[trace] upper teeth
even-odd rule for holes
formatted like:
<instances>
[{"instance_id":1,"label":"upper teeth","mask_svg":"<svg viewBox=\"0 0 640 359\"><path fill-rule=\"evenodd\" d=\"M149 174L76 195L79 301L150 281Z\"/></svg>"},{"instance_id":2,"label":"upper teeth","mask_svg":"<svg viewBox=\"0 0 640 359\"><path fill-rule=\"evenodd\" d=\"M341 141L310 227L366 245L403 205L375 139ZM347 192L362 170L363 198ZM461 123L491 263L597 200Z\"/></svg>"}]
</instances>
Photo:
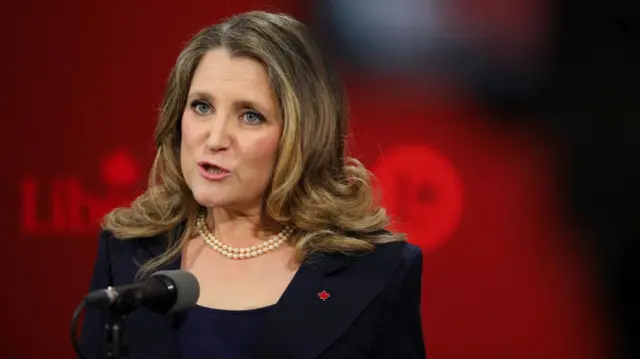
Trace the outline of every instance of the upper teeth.
<instances>
[{"instance_id":1,"label":"upper teeth","mask_svg":"<svg viewBox=\"0 0 640 359\"><path fill-rule=\"evenodd\" d=\"M209 167L207 170L207 172L212 173L220 173L223 171L220 168L216 167Z\"/></svg>"}]
</instances>

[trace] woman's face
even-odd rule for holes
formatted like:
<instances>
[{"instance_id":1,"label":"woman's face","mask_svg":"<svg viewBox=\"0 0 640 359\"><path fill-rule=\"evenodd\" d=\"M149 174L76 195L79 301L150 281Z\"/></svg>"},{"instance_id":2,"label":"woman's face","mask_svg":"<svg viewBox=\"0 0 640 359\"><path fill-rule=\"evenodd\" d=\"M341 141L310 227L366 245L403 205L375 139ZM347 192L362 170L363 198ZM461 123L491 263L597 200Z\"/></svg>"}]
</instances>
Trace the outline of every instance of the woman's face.
<instances>
[{"instance_id":1,"label":"woman's face","mask_svg":"<svg viewBox=\"0 0 640 359\"><path fill-rule=\"evenodd\" d=\"M180 158L183 175L197 202L207 208L226 207L230 209L244 212L258 213L265 190L269 184L276 159L282 128L282 121L276 96L270 85L267 71L261 63L247 57L232 56L230 52L222 47L208 52L200 62L193 76L186 105L182 117L182 130Z\"/></svg>"}]
</instances>

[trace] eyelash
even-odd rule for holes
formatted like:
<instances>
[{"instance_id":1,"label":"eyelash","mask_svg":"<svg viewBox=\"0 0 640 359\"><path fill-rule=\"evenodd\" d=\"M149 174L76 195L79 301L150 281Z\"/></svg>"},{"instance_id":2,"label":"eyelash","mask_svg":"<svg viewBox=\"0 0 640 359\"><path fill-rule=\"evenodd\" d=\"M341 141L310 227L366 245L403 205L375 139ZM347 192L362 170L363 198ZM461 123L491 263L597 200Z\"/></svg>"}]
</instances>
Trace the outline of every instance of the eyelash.
<instances>
[{"instance_id":1,"label":"eyelash","mask_svg":"<svg viewBox=\"0 0 640 359\"><path fill-rule=\"evenodd\" d=\"M205 101L197 100L193 100L190 105L191 109L193 109L195 113L199 115L203 115L205 114L198 110L198 107L203 105L208 107L210 109L211 106L206 102Z\"/></svg>"},{"instance_id":2,"label":"eyelash","mask_svg":"<svg viewBox=\"0 0 640 359\"><path fill-rule=\"evenodd\" d=\"M211 105L205 101L199 100L195 100L190 103L191 109L197 114L203 116L207 116L206 111L202 111L198 109L201 106L207 106L210 112ZM245 116L249 114L255 116L258 120L258 122L252 122L244 120L245 122L251 125L254 125L262 123L266 121L263 115L258 112L254 110L247 110L241 115Z\"/></svg>"}]
</instances>

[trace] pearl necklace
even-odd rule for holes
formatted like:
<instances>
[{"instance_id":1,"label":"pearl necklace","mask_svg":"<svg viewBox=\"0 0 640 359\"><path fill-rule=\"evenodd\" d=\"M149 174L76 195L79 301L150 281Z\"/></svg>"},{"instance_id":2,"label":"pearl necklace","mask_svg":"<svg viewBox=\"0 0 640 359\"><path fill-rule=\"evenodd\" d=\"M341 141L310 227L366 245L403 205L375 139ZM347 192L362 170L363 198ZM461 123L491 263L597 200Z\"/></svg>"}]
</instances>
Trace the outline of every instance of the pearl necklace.
<instances>
[{"instance_id":1,"label":"pearl necklace","mask_svg":"<svg viewBox=\"0 0 640 359\"><path fill-rule=\"evenodd\" d=\"M197 228L199 233L203 238L206 244L219 253L230 259L250 259L274 250L283 244L289 236L293 233L293 229L291 227L287 226L279 233L273 236L267 241L261 244L247 248L235 248L222 242L213 235L207 227L205 219L206 215L205 212L201 212L198 216L197 221Z\"/></svg>"}]
</instances>

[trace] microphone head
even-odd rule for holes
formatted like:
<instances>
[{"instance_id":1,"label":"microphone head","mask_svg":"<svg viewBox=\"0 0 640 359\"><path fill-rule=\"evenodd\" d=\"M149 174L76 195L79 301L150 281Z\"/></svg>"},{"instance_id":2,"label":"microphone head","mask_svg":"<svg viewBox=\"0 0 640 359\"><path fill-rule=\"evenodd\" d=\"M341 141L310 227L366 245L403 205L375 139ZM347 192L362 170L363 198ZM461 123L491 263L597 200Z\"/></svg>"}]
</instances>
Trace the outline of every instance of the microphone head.
<instances>
[{"instance_id":1,"label":"microphone head","mask_svg":"<svg viewBox=\"0 0 640 359\"><path fill-rule=\"evenodd\" d=\"M161 276L169 279L173 284L175 288L176 296L175 304L165 313L170 314L182 311L190 308L196 305L198 298L199 300L200 289L199 284L195 276L190 272L183 270L168 270L166 271L158 271L152 274L151 277Z\"/></svg>"}]
</instances>

